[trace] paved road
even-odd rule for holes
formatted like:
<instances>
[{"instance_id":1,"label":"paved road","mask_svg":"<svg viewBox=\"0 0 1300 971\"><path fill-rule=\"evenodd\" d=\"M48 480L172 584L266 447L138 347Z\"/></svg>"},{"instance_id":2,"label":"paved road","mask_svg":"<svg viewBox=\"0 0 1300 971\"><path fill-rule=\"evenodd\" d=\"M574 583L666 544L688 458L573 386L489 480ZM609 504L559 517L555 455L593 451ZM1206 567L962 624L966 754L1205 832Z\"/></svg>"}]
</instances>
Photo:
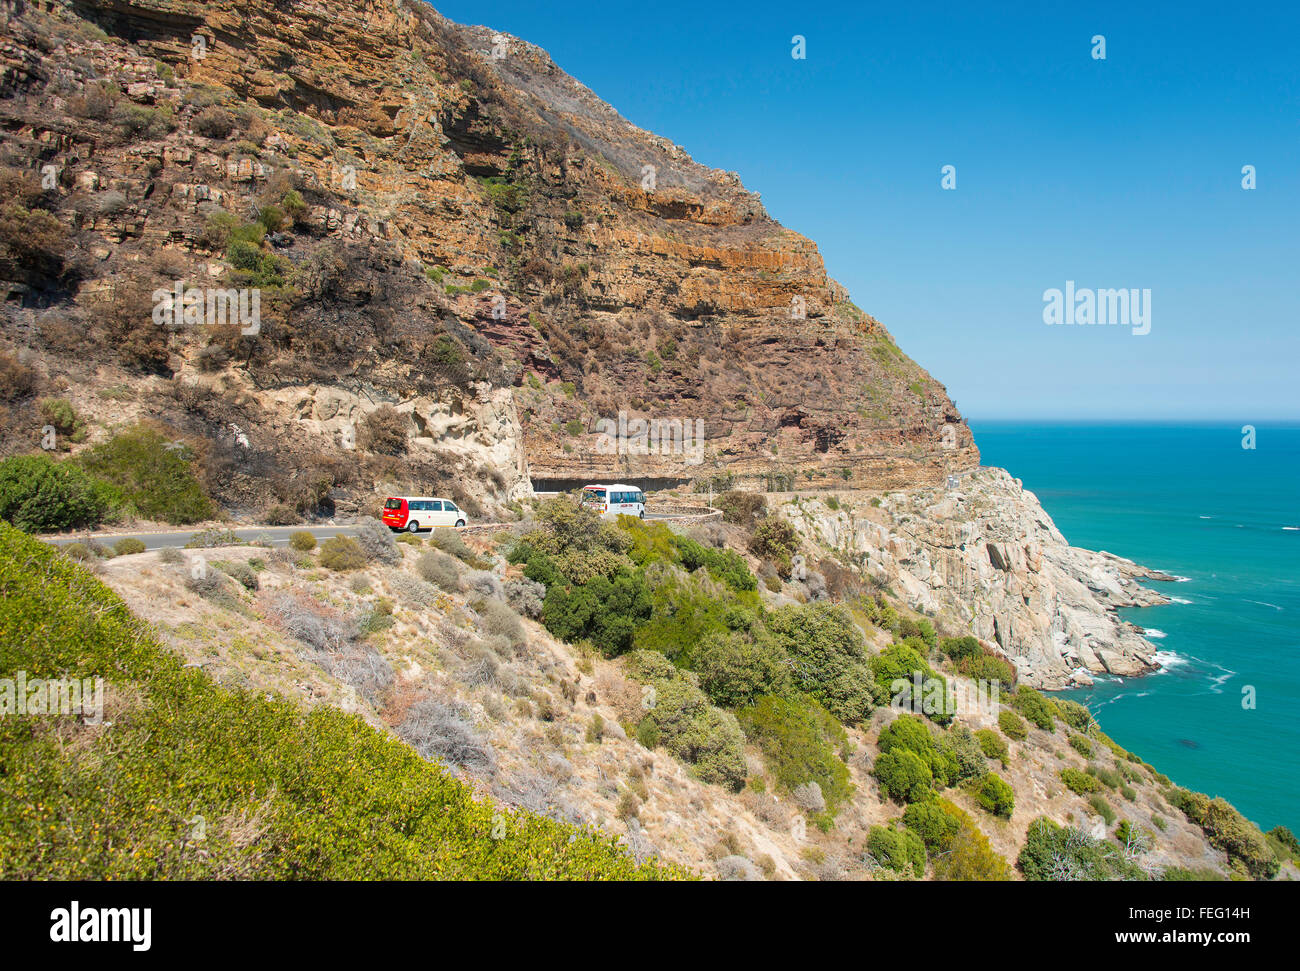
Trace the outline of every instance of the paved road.
<instances>
[{"instance_id":1,"label":"paved road","mask_svg":"<svg viewBox=\"0 0 1300 971\"><path fill-rule=\"evenodd\" d=\"M47 542L60 546L90 538L110 546L123 538L135 538L144 542L147 550L157 550L169 547L183 548L202 530L179 530L162 532L113 532L81 533L48 537ZM260 526L240 527L232 530L237 538L249 543L269 538L275 546L286 546L291 533L301 530L310 531L320 541L339 535L353 535L358 527L354 525L298 525L285 527ZM676 518L669 514L648 512L645 518L649 520L666 520ZM470 525L505 525L475 522Z\"/></svg>"},{"instance_id":2,"label":"paved road","mask_svg":"<svg viewBox=\"0 0 1300 971\"><path fill-rule=\"evenodd\" d=\"M106 545L111 545L124 538L135 538L144 542L148 551L172 547L184 548L201 530L188 531L144 532L81 533L55 537L48 537L46 541L59 546L69 543L83 541L87 536ZM249 543L269 537L271 542L277 546L287 545L289 535L298 530L306 529L314 534L319 541L338 535L349 535L355 533L356 526L313 525L309 526L236 528L232 530L236 537Z\"/></svg>"}]
</instances>

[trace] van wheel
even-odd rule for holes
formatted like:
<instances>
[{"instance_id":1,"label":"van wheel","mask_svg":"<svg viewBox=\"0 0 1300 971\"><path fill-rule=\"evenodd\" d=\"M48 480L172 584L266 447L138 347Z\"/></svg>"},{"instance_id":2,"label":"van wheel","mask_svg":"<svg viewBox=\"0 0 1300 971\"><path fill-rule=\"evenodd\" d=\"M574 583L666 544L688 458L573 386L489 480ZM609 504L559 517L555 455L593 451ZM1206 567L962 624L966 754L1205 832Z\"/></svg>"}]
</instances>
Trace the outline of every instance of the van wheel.
<instances>
[{"instance_id":1,"label":"van wheel","mask_svg":"<svg viewBox=\"0 0 1300 971\"><path fill-rule=\"evenodd\" d=\"M418 521L411 520L407 525L407 530L411 533L417 533L420 527Z\"/></svg>"},{"instance_id":2,"label":"van wheel","mask_svg":"<svg viewBox=\"0 0 1300 971\"><path fill-rule=\"evenodd\" d=\"M640 511L642 512L639 512L638 517L640 520L644 520L645 516L645 515L644 511Z\"/></svg>"},{"instance_id":3,"label":"van wheel","mask_svg":"<svg viewBox=\"0 0 1300 971\"><path fill-rule=\"evenodd\" d=\"M466 521L462 519L456 521L455 526L458 527L466 527Z\"/></svg>"}]
</instances>

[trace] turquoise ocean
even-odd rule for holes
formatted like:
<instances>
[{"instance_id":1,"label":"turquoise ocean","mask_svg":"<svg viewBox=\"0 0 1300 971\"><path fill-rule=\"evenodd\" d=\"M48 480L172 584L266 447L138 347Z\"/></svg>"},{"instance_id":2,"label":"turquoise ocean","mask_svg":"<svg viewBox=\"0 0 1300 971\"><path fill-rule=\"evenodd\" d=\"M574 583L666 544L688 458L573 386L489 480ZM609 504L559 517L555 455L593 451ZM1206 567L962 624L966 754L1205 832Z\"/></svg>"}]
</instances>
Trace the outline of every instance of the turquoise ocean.
<instances>
[{"instance_id":1,"label":"turquoise ocean","mask_svg":"<svg viewBox=\"0 0 1300 971\"><path fill-rule=\"evenodd\" d=\"M1148 584L1176 601L1163 607L1124 609L1121 616L1146 629L1165 666L1162 672L1133 680L1099 676L1095 687L1063 693L1089 706L1106 733L1185 787L1223 797L1266 830L1281 823L1300 833L1300 472L1300 426L1255 423L1255 449L1243 448L1243 425L1028 424L970 420L985 465L1004 467L1034 493L1071 544L1114 553L1183 578L1180 582Z\"/></svg>"}]
</instances>

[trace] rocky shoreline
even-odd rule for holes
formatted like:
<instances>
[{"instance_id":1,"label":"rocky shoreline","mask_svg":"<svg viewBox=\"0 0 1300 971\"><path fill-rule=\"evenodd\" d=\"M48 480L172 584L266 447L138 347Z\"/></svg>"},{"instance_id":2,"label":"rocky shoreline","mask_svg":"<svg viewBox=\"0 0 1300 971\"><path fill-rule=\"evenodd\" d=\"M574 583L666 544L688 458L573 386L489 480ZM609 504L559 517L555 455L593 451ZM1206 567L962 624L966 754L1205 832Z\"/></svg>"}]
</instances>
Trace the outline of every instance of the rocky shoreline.
<instances>
[{"instance_id":1,"label":"rocky shoreline","mask_svg":"<svg viewBox=\"0 0 1300 971\"><path fill-rule=\"evenodd\" d=\"M1160 670L1156 647L1143 636L1142 628L1118 617L1118 608L1169 604L1172 599L1141 584L1179 579L1113 554L1070 546L1034 495L1002 468L983 467L959 477L955 488L926 488L893 492L865 501L853 500L832 511L822 500L793 498L784 505L785 515L807 538L855 564L913 608L971 632L1017 665L1022 684L1049 690L1091 685L1095 674L1137 676Z\"/></svg>"}]
</instances>

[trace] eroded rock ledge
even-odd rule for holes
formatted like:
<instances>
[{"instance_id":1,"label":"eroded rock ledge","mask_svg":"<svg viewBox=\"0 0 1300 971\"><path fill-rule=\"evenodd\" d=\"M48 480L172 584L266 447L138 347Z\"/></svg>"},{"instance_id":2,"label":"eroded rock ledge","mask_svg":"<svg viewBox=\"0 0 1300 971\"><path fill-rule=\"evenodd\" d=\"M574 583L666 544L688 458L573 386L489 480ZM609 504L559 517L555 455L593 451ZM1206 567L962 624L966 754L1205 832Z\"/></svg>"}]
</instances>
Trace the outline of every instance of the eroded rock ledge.
<instances>
[{"instance_id":1,"label":"eroded rock ledge","mask_svg":"<svg viewBox=\"0 0 1300 971\"><path fill-rule=\"evenodd\" d=\"M1159 669L1155 647L1141 636L1141 629L1117 616L1117 608L1170 603L1169 598L1142 586L1138 581L1169 581L1175 578L1114 555L1070 546L1032 493L1003 469L985 467L960 477L957 489L925 488L884 494L875 505L859 499L833 511L820 500L794 499L784 506L785 515L805 536L838 552L884 583L913 608L968 629L1017 664L1022 683L1049 690L1092 683L1091 673L1135 676Z\"/></svg>"}]
</instances>

